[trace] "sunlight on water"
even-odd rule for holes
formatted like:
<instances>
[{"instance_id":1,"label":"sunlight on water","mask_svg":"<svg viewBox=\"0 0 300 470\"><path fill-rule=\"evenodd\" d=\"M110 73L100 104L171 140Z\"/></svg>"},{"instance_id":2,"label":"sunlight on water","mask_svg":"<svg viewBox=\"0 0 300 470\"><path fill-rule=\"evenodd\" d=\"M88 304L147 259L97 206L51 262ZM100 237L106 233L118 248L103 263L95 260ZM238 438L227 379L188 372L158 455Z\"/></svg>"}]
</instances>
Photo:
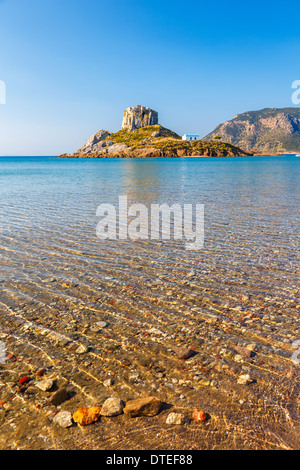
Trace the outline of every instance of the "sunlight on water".
<instances>
[{"instance_id":1,"label":"sunlight on water","mask_svg":"<svg viewBox=\"0 0 300 470\"><path fill-rule=\"evenodd\" d=\"M0 337L4 342L9 337L21 357L37 358L39 362L59 369L68 378L71 370L78 397L98 396L101 371L110 370L118 379L116 387L120 396L131 393L126 366L133 373L139 372L141 378L134 386L138 393L153 393L153 387L165 401L175 403L181 393L188 394L189 407L196 406L199 392L205 402L207 385L215 392L209 396L208 409L221 415L209 442L211 447L219 445L213 440L227 429L226 412L234 413L240 430L241 420L239 400L255 403L251 409L253 432L251 447L258 448L266 441L271 449L280 446L274 436L277 416L287 416L290 421L296 416L296 381L291 359L295 342L300 339L299 318L300 294L299 289L300 159L292 157L202 158L137 160L129 159L66 160L42 158L0 158ZM103 203L118 205L118 197L127 194L129 204L205 204L205 244L200 251L187 251L182 240L99 240L96 235L96 208ZM88 386L82 387L82 379L74 373L74 354L64 345L74 346L74 341L83 341L90 345L92 362L77 359L75 370L88 377ZM193 345L199 353L185 367L177 365L170 348L174 342ZM254 395L241 391L237 376L245 367L253 373L257 384ZM256 356L239 359L234 347L254 343ZM159 356L157 368L152 370L141 366L134 351L142 352L144 362ZM107 333L94 333L93 324L101 319L109 323ZM265 431L260 424L261 416L267 417L270 433L263 440L258 436ZM181 377L193 384L185 389L176 384ZM180 375L166 388L168 373ZM202 440L201 427L193 430L196 439ZM162 442L169 443L169 433L161 435ZM163 348L163 355L152 353L154 348ZM296 435L293 430L289 438L292 446ZM231 439L240 438L231 428Z\"/></svg>"}]
</instances>

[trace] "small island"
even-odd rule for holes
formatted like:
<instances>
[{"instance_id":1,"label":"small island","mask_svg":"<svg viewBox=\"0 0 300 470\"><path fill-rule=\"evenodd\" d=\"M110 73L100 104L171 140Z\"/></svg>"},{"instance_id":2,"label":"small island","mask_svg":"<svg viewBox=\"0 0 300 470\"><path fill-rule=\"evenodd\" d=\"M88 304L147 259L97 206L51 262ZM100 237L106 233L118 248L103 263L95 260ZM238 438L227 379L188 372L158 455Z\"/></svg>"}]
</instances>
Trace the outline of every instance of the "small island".
<instances>
[{"instance_id":1,"label":"small island","mask_svg":"<svg viewBox=\"0 0 300 470\"><path fill-rule=\"evenodd\" d=\"M163 157L174 158L191 156L192 157L222 157L253 156L255 153L243 150L229 143L223 142L217 135L213 139L208 141L202 140L190 141L184 140L176 133L164 127L158 123L158 113L150 108L138 105L134 107L130 107L125 110L121 130L114 133L102 129L94 135L90 137L84 145L74 153L68 154L63 154L55 158L157 158Z\"/></svg>"}]
</instances>

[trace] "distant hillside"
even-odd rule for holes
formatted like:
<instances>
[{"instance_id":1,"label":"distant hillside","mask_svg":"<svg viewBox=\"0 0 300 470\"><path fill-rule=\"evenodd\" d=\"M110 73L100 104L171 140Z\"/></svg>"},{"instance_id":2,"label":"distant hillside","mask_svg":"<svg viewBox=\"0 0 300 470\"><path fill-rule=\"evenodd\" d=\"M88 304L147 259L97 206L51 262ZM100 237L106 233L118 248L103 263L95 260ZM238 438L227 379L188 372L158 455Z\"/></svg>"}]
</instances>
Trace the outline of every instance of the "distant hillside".
<instances>
[{"instance_id":1,"label":"distant hillside","mask_svg":"<svg viewBox=\"0 0 300 470\"><path fill-rule=\"evenodd\" d=\"M217 126L214 131L207 135L203 140L210 140L218 136L223 140L250 152L277 153L300 153L300 108L266 108L261 110L247 112L236 116L231 120Z\"/></svg>"}]
</instances>

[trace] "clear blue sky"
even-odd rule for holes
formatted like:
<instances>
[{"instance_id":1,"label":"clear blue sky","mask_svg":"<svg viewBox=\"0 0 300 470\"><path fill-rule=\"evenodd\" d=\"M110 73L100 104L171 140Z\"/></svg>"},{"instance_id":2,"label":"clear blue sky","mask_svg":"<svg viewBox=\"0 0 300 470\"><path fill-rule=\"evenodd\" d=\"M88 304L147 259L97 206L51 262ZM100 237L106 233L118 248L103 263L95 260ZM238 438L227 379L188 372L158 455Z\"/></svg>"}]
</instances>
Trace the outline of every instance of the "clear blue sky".
<instances>
[{"instance_id":1,"label":"clear blue sky","mask_svg":"<svg viewBox=\"0 0 300 470\"><path fill-rule=\"evenodd\" d=\"M7 84L7 103L0 106L0 155L52 155L77 150L90 135L103 128L113 131L120 130L124 108L139 104L151 107L158 111L161 124L179 133L198 133L203 137L218 124L232 118L235 114L260 108L293 106L291 99L291 82L300 78L300 18L297 4L280 1L223 1L133 0L0 0L0 79Z\"/></svg>"}]
</instances>

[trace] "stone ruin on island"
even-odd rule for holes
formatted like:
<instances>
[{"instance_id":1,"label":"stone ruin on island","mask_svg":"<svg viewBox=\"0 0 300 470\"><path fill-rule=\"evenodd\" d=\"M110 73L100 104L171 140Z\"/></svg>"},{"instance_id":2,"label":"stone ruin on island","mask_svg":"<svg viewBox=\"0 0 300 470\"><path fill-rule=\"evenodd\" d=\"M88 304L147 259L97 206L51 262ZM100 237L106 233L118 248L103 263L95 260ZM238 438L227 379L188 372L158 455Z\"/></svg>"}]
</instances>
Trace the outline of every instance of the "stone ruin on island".
<instances>
[{"instance_id":1,"label":"stone ruin on island","mask_svg":"<svg viewBox=\"0 0 300 470\"><path fill-rule=\"evenodd\" d=\"M139 105L133 107L129 107L125 110L123 118L122 126L122 130L132 131L146 126L157 125L158 123L158 113L150 108Z\"/></svg>"}]
</instances>

